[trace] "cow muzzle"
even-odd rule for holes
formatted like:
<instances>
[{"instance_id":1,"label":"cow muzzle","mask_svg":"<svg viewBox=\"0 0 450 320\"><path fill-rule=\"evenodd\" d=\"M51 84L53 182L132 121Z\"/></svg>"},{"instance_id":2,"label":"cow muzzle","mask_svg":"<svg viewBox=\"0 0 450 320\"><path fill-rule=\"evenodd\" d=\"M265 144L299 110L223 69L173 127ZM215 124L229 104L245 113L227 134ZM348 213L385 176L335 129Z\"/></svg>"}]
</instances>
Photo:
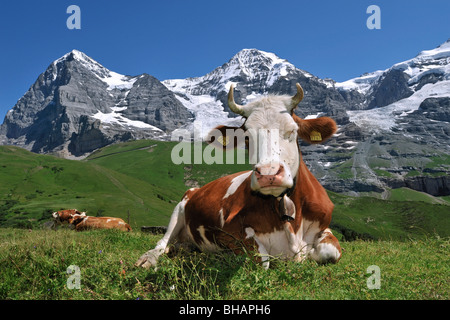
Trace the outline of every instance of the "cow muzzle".
<instances>
[{"instance_id":1,"label":"cow muzzle","mask_svg":"<svg viewBox=\"0 0 450 320\"><path fill-rule=\"evenodd\" d=\"M293 187L293 181L290 174L288 173L289 169L281 163L269 163L267 164L259 164L255 166L252 176L252 182L251 187L253 191L259 192L265 195L269 195L278 196L283 193L287 189Z\"/></svg>"}]
</instances>

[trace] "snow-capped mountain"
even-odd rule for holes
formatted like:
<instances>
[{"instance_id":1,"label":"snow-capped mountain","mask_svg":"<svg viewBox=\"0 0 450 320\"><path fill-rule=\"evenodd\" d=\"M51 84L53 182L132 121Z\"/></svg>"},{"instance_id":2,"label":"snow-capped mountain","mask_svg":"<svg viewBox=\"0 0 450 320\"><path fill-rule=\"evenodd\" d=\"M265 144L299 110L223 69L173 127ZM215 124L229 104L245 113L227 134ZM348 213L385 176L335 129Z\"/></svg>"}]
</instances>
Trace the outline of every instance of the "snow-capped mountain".
<instances>
[{"instance_id":1,"label":"snow-capped mountain","mask_svg":"<svg viewBox=\"0 0 450 320\"><path fill-rule=\"evenodd\" d=\"M340 127L337 133L326 145L302 145L303 157L310 169L329 190L359 192L381 192L388 187L406 186L436 195L450 194L450 147L448 143L450 131L450 40L435 49L423 51L414 58L394 65L386 70L380 70L340 83L327 79L321 79L272 53L254 49L242 49L227 62L201 77L160 81L149 75L127 76L113 72L80 51L75 50L54 61L7 114L0 128L0 144L14 144L39 153L57 153L65 157L86 155L96 149L114 142L145 138L168 139L176 129L190 129L199 140L212 128L220 124L239 125L244 121L230 111L226 102L230 84L236 84L235 98L238 103L244 104L262 95L270 93L294 95L296 91L295 83L300 82L305 92L305 97L295 112L302 118L329 116L335 119Z\"/></svg>"},{"instance_id":2,"label":"snow-capped mountain","mask_svg":"<svg viewBox=\"0 0 450 320\"><path fill-rule=\"evenodd\" d=\"M237 102L244 104L265 94L271 93L278 94L295 94L296 90L295 83L300 81L306 93L301 109L296 110L300 116L305 117L309 115L327 114L336 117L339 123L347 123L348 118L345 112L344 100L337 90L333 88L333 82L318 78L306 71L297 68L286 60L279 58L275 54L255 49L243 49L235 55L226 63L204 76L194 78L165 80L161 82L170 90L176 94L180 102L195 115L194 128L201 128L201 132L197 136L205 136L211 129L220 124L239 125L244 121L230 111L226 102L229 88L231 84L236 85L235 98Z\"/></svg>"},{"instance_id":3,"label":"snow-capped mountain","mask_svg":"<svg viewBox=\"0 0 450 320\"><path fill-rule=\"evenodd\" d=\"M189 122L192 115L175 97L172 93L155 78L147 74L132 77L119 74L109 70L80 51L73 50L50 64L46 71L40 75L36 81L25 94L7 114L0 130L0 143L17 145L35 152L53 152L65 157L80 156L116 141L145 138L164 139L170 131Z\"/></svg>"},{"instance_id":4,"label":"snow-capped mountain","mask_svg":"<svg viewBox=\"0 0 450 320\"><path fill-rule=\"evenodd\" d=\"M365 104L356 108L371 109L371 111L365 111L357 110L348 112L351 121L361 126L370 126L376 129L388 130L395 127L401 118L418 110L422 102L429 98L437 99L450 96L450 39L435 49L420 52L415 58L396 64L384 71L378 71L340 83L336 83L336 87L342 91L355 91L365 96Z\"/></svg>"}]
</instances>

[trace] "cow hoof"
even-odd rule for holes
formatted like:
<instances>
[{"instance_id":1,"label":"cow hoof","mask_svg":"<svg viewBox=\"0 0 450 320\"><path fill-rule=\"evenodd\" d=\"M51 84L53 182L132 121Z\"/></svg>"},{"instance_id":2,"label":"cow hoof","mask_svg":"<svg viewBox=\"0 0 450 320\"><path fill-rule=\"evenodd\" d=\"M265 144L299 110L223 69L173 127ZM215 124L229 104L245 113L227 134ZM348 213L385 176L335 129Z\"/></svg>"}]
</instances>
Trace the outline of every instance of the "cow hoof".
<instances>
[{"instance_id":1,"label":"cow hoof","mask_svg":"<svg viewBox=\"0 0 450 320\"><path fill-rule=\"evenodd\" d=\"M148 269L157 265L157 261L162 252L160 250L152 249L154 250L150 250L141 256L135 264L135 266L140 267L142 267Z\"/></svg>"}]
</instances>

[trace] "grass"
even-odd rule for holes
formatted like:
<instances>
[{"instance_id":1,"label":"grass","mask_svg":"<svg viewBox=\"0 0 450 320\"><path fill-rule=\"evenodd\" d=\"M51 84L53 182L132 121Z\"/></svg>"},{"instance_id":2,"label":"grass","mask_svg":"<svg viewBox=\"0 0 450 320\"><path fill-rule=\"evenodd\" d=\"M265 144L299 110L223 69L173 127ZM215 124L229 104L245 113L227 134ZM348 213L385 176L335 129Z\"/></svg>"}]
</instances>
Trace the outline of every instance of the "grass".
<instances>
[{"instance_id":1,"label":"grass","mask_svg":"<svg viewBox=\"0 0 450 320\"><path fill-rule=\"evenodd\" d=\"M401 197L406 194L409 196L416 194L423 196L423 194L409 189L404 192L394 192L394 200L384 200L371 197L350 197L328 191L330 198L335 205L331 224L331 228L337 231L348 241L356 239L362 239L373 240L377 239L392 240L406 240L412 238L430 237L436 234L442 237L450 237L450 220L448 219L450 212L450 207L447 202L442 200L438 203L432 203L427 197L426 201L409 201Z\"/></svg>"},{"instance_id":2,"label":"grass","mask_svg":"<svg viewBox=\"0 0 450 320\"><path fill-rule=\"evenodd\" d=\"M335 205L331 227L341 241L344 256L338 264L321 266L310 260L301 264L273 259L270 270L265 270L250 257L232 255L225 252L214 254L196 252L161 258L158 271L134 268L134 262L145 252L154 246L160 237L139 232L141 225L166 225L173 208L189 185L202 185L226 174L248 169L248 164L237 165L173 164L170 157L174 143L143 140L112 145L96 152L84 161L74 161L34 154L16 147L0 146L0 227L0 299L58 300L75 299L122 299L126 300L201 299L442 299L449 299L449 261L448 254L450 231L449 219L450 207L448 197L436 198L404 188L391 191L390 199L383 200L372 197L351 197L328 192ZM101 230L78 233L61 227L58 231L42 230L38 227L50 219L51 212L62 208L76 208L87 211L91 215L117 216L127 219L128 211L134 232L127 233L111 230ZM374 290L367 288L367 267L377 265L381 271L381 289ZM67 267L77 265L80 271L80 289L69 289Z\"/></svg>"},{"instance_id":3,"label":"grass","mask_svg":"<svg viewBox=\"0 0 450 320\"><path fill-rule=\"evenodd\" d=\"M21 229L1 228L0 233L0 299L53 299L110 299L125 300L148 299L152 300L167 299L199 300L208 299L256 299L278 300L283 299L449 299L449 240L436 237L430 237L422 240L394 241L364 241L342 242L343 256L337 265L318 265L312 261L302 263L288 262L274 259L269 270L265 270L250 257L233 255L225 252L217 254L203 253L181 253L171 258L165 256L161 258L158 270L148 270L134 267L134 263L140 255L153 246L160 237L136 232L127 233L111 230L101 230L79 233L67 229L30 231ZM371 274L366 271L371 264L380 267L381 289L368 289L367 282ZM67 282L70 276L66 270L71 264L80 267L80 289L68 289Z\"/></svg>"},{"instance_id":4,"label":"grass","mask_svg":"<svg viewBox=\"0 0 450 320\"><path fill-rule=\"evenodd\" d=\"M394 189L390 190L390 195L389 200L400 201L420 201L428 203L435 204L442 203L442 200L439 198L433 197L428 194L410 189L408 188L397 188L399 189Z\"/></svg>"}]
</instances>

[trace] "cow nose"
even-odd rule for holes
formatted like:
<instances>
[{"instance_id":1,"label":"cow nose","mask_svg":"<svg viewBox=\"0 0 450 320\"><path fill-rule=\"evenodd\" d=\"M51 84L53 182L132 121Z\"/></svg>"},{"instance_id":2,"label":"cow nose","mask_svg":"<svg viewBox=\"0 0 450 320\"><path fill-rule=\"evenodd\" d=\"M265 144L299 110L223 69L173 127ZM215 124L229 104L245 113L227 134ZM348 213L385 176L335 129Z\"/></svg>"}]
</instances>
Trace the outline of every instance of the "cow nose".
<instances>
[{"instance_id":1,"label":"cow nose","mask_svg":"<svg viewBox=\"0 0 450 320\"><path fill-rule=\"evenodd\" d=\"M281 184L284 176L285 170L283 164L276 164L270 163L272 164L261 165L257 165L254 170L255 176L261 187L272 186L276 186Z\"/></svg>"},{"instance_id":2,"label":"cow nose","mask_svg":"<svg viewBox=\"0 0 450 320\"><path fill-rule=\"evenodd\" d=\"M284 166L281 164L277 164L269 163L271 164L261 165L257 165L254 170L257 177L258 176L273 176L280 175L283 171L284 173Z\"/></svg>"}]
</instances>

